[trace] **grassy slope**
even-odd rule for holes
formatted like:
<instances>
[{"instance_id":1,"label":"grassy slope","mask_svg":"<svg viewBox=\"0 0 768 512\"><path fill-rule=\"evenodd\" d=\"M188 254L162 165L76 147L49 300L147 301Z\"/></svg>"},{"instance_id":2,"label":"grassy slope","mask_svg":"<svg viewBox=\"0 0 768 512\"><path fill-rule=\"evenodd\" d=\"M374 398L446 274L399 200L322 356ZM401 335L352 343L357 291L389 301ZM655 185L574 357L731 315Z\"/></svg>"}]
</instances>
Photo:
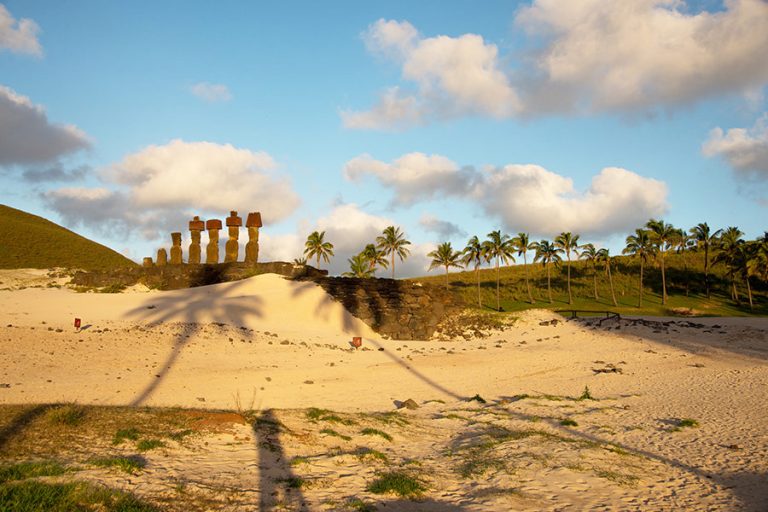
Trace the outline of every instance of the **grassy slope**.
<instances>
[{"instance_id":1,"label":"grassy slope","mask_svg":"<svg viewBox=\"0 0 768 512\"><path fill-rule=\"evenodd\" d=\"M111 249L83 237L43 218L0 204L0 268L45 268L60 267L90 269L108 269L135 266L134 262Z\"/></svg>"},{"instance_id":2,"label":"grassy slope","mask_svg":"<svg viewBox=\"0 0 768 512\"><path fill-rule=\"evenodd\" d=\"M659 266L653 262L646 265L644 275L643 308L637 309L639 264L636 259L620 256L613 258L612 273L618 308L611 303L609 283L601 264L598 268L598 301L594 300L594 288L591 268L584 262L572 262L572 281L573 305L569 305L566 284L566 264L551 269L553 304L548 303L546 271L540 264L528 265L535 305L529 303L524 279L525 267L520 265L501 268L501 306L506 311L517 311L531 308L609 310L631 315L669 315L671 308L685 307L694 309L705 315L722 316L768 315L768 288L763 284L752 282L755 309L750 313L744 282L736 282L742 301L740 306L730 299L729 286L722 264L710 268L712 288L711 299L706 298L704 289L703 254L689 252L685 257L689 270L686 274L682 255L670 254L667 258L667 284L668 302L666 306L661 305L661 274ZM450 287L462 296L468 304L477 306L477 291L474 271L452 272L449 277ZM481 297L484 309L496 308L496 269L484 267L480 271ZM419 281L445 284L445 274L414 279ZM689 293L686 297L686 284L689 280Z\"/></svg>"}]
</instances>

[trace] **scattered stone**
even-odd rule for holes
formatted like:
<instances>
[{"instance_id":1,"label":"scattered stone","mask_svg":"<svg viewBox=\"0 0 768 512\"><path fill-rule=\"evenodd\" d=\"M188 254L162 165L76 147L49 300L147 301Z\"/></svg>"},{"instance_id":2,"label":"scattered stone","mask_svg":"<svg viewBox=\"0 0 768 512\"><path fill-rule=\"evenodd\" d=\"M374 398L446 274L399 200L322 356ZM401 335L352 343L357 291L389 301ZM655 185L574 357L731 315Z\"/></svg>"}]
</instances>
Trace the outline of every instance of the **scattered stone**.
<instances>
[{"instance_id":1,"label":"scattered stone","mask_svg":"<svg viewBox=\"0 0 768 512\"><path fill-rule=\"evenodd\" d=\"M0 388L8 389L12 386L8 383L0 383Z\"/></svg>"},{"instance_id":2,"label":"scattered stone","mask_svg":"<svg viewBox=\"0 0 768 512\"><path fill-rule=\"evenodd\" d=\"M287 340L284 340L279 343L282 345L288 345L291 343Z\"/></svg>"},{"instance_id":3,"label":"scattered stone","mask_svg":"<svg viewBox=\"0 0 768 512\"><path fill-rule=\"evenodd\" d=\"M308 384L309 385L314 384L314 381L310 380L306 380L305 379L304 384Z\"/></svg>"},{"instance_id":4,"label":"scattered stone","mask_svg":"<svg viewBox=\"0 0 768 512\"><path fill-rule=\"evenodd\" d=\"M414 410L419 408L419 406L414 400L410 398L402 402L399 401L395 401L395 404L398 409L406 408L407 409Z\"/></svg>"},{"instance_id":5,"label":"scattered stone","mask_svg":"<svg viewBox=\"0 0 768 512\"><path fill-rule=\"evenodd\" d=\"M197 400L201 402L206 402L206 399L203 397L196 397Z\"/></svg>"}]
</instances>

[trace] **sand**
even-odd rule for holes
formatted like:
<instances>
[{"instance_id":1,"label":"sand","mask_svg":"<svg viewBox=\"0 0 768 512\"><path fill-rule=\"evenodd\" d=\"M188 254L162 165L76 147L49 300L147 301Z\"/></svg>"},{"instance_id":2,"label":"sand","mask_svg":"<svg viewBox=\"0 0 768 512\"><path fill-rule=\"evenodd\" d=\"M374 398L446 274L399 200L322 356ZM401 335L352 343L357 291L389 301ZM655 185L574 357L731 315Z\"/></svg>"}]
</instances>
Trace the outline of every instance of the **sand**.
<instances>
[{"instance_id":1,"label":"sand","mask_svg":"<svg viewBox=\"0 0 768 512\"><path fill-rule=\"evenodd\" d=\"M233 423L224 430L147 454L150 464L142 474L126 480L103 469L85 470L80 476L129 490L153 499L174 494L183 480L187 496L209 496L221 510L352 510L355 499L386 510L768 510L768 318L653 319L649 324L568 321L541 309L520 314L513 327L484 338L448 342L383 340L313 284L292 282L271 274L237 282L172 292L134 290L118 294L77 293L40 284L24 289L21 277L7 290L0 290L0 404L71 402L100 405L129 405L251 410L266 423ZM425 481L428 489L418 503L365 490L377 474L395 468L413 472ZM306 407L331 409L351 421L339 422L307 418ZM410 397L421 407L382 416ZM360 433L366 427L388 432L393 441ZM284 482L298 476L310 484L291 491ZM363 347L355 351L349 344L353 336L363 336ZM368 448L384 453L388 462L364 454ZM698 426L677 428L680 419L696 419ZM597 400L576 400L586 387ZM269 421L281 421L284 428L264 431ZM79 316L85 327L77 333L71 322ZM286 463L297 456L310 462L292 466ZM576 426L561 425L563 419L575 420ZM469 401L476 394L487 402Z\"/></svg>"}]
</instances>

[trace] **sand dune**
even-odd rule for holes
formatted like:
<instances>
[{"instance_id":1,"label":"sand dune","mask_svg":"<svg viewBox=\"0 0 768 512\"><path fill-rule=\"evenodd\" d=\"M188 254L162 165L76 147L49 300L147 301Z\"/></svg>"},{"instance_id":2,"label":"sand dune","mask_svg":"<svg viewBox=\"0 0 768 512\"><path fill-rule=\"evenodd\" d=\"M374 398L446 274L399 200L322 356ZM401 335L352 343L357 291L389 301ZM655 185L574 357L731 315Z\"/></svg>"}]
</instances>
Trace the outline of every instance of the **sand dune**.
<instances>
[{"instance_id":1,"label":"sand dune","mask_svg":"<svg viewBox=\"0 0 768 512\"><path fill-rule=\"evenodd\" d=\"M155 496L167 496L181 476L198 492L217 500L207 488L223 477L231 491L216 509L269 510L283 502L287 509L343 510L353 497L394 510L716 510L766 510L768 506L768 407L768 319L656 319L646 325L565 321L544 310L522 313L513 328L481 339L440 342L383 340L314 285L290 282L276 276L261 276L244 281L182 291L113 294L78 294L68 290L32 289L0 292L0 385L0 404L76 401L82 404L177 406L214 409L253 408L256 416L267 414L286 428L264 433L261 424L231 424L226 430L148 454L151 465L130 484L104 470L89 470L89 478ZM369 493L365 484L387 469L416 467L408 461L416 461L429 489L419 504ZM307 419L305 407L327 407L353 422L344 424ZM422 407L396 412L403 422L385 423L377 415L409 397ZM277 476L296 475L314 484L291 494ZM360 435L364 427L381 429L392 435L392 442ZM364 455L361 449L374 448L385 455L388 464ZM80 315L89 327L78 334L71 326L72 317ZM279 461L261 448L266 439L282 452ZM364 336L363 348L353 351L348 343L352 335ZM286 459L305 457L309 463L288 467ZM576 400L587 386L596 400ZM681 419L695 419L698 426L678 428ZM468 400L478 394L486 403ZM561 425L568 418L577 425Z\"/></svg>"}]
</instances>

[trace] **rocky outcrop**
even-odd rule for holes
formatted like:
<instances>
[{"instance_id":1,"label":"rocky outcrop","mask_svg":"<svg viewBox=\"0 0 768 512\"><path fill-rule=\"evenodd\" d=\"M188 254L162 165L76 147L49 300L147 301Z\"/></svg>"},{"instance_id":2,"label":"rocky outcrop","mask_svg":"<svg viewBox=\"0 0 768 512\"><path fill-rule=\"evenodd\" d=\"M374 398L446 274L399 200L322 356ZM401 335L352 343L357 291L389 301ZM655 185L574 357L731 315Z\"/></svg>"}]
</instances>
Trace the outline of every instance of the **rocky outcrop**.
<instances>
[{"instance_id":1,"label":"rocky outcrop","mask_svg":"<svg viewBox=\"0 0 768 512\"><path fill-rule=\"evenodd\" d=\"M387 279L368 279L333 277L325 277L312 279L351 313L370 326L377 332L394 339L430 339L438 326L446 317L457 313L464 308L458 297L441 287L412 282Z\"/></svg>"},{"instance_id":2,"label":"rocky outcrop","mask_svg":"<svg viewBox=\"0 0 768 512\"><path fill-rule=\"evenodd\" d=\"M327 271L322 271L310 266L279 262L248 264L240 262L209 265L173 265L140 267L106 271L78 272L74 275L71 284L84 287L99 288L110 286L131 286L137 284L143 284L153 289L170 290L188 288L238 280L266 273L274 273L293 278L322 277L327 275Z\"/></svg>"}]
</instances>

